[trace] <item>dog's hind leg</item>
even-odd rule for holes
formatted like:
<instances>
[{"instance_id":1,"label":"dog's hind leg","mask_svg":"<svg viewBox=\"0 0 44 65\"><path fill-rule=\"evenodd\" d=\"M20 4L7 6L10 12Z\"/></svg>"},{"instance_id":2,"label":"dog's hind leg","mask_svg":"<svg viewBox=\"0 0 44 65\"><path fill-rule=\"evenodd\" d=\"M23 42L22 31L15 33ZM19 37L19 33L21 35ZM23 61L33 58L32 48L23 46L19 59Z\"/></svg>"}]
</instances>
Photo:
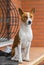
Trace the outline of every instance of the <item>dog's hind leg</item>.
<instances>
[{"instance_id":1,"label":"dog's hind leg","mask_svg":"<svg viewBox=\"0 0 44 65\"><path fill-rule=\"evenodd\" d=\"M20 42L19 34L18 32L16 36L15 36L12 48L11 55L12 56L11 60L14 60L14 57L16 52L15 51L16 46L17 47Z\"/></svg>"}]
</instances>

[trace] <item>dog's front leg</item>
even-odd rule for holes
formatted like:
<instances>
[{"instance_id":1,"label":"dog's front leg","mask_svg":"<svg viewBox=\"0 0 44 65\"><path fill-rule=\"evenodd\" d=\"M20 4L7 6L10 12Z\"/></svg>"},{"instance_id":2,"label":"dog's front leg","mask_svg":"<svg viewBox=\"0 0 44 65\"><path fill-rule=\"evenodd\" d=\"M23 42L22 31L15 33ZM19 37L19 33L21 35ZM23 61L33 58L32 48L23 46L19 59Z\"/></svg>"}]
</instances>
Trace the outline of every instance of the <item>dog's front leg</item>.
<instances>
[{"instance_id":1,"label":"dog's front leg","mask_svg":"<svg viewBox=\"0 0 44 65\"><path fill-rule=\"evenodd\" d=\"M30 52L31 42L27 41L27 45L25 51L26 49L25 59L23 60L27 61L30 61Z\"/></svg>"},{"instance_id":2,"label":"dog's front leg","mask_svg":"<svg viewBox=\"0 0 44 65\"><path fill-rule=\"evenodd\" d=\"M22 55L21 48L21 44L19 44L18 47L18 60L21 64L22 62Z\"/></svg>"}]
</instances>

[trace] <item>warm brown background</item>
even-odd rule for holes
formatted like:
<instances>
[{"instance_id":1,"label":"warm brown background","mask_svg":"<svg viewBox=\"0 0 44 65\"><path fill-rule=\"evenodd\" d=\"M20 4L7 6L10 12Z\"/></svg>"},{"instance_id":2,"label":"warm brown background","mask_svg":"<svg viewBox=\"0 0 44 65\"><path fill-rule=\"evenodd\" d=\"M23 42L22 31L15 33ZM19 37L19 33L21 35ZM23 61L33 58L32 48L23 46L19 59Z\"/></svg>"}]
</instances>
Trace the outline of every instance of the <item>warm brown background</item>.
<instances>
[{"instance_id":1,"label":"warm brown background","mask_svg":"<svg viewBox=\"0 0 44 65\"><path fill-rule=\"evenodd\" d=\"M11 17L12 17L12 14L15 20L14 20L15 22L14 23L15 25L11 26L12 23L12 18L10 20L9 24L10 24L9 30L7 30L7 27L8 25L7 24L6 21L4 21L3 29L2 32L0 33L0 37L8 37L7 33L8 33L8 31L12 33L12 32L15 32L15 33L12 34L9 34L10 36L9 36L10 38L14 38L15 35L16 35L16 31L18 31L19 28L17 28L18 26L17 25L20 25L18 24L19 22L17 17L18 17L18 14L15 14L18 13L18 11L16 11L16 9L18 10L18 7L20 8L21 7L21 1L19 0L19 1L18 0L10 0L10 2L8 2L8 3L10 3L11 5L9 5L7 6L6 4L7 4L7 1L6 0L4 0L3 1L1 0L2 5L3 4L3 7L2 8L4 12L4 20L5 20L6 18L5 18L8 15L9 16L9 14L8 13L10 13ZM6 9L6 12L8 7L8 6L11 8L11 11L10 12L7 12L7 14L6 14L5 9ZM1 7L0 7L0 17L3 15L2 13ZM2 28L2 22L0 21L0 32ZM12 8L14 8L15 9L15 11ZM15 5L15 8L14 7L13 5ZM3 9L4 7L5 9ZM15 17L17 18L15 19ZM5 2L3 3L3 2ZM13 2L11 3L11 2ZM17 8L15 9L15 8ZM6 31L4 32L4 31ZM13 3L13 4L12 4ZM12 5L12 6L11 6ZM16 15L16 16L15 16ZM11 30L10 30L11 29ZM17 29L17 30L16 29Z\"/></svg>"},{"instance_id":2,"label":"warm brown background","mask_svg":"<svg viewBox=\"0 0 44 65\"><path fill-rule=\"evenodd\" d=\"M33 25L32 25L34 37L32 43L33 46L44 46L44 0L22 0L22 7L24 11L30 11L31 8L36 8L35 19L34 17Z\"/></svg>"},{"instance_id":3,"label":"warm brown background","mask_svg":"<svg viewBox=\"0 0 44 65\"><path fill-rule=\"evenodd\" d=\"M34 36L32 43L32 46L44 46L44 0L12 0L17 9L20 7L25 11L29 11L33 8L35 8L36 9L35 18L34 18L32 27Z\"/></svg>"}]
</instances>

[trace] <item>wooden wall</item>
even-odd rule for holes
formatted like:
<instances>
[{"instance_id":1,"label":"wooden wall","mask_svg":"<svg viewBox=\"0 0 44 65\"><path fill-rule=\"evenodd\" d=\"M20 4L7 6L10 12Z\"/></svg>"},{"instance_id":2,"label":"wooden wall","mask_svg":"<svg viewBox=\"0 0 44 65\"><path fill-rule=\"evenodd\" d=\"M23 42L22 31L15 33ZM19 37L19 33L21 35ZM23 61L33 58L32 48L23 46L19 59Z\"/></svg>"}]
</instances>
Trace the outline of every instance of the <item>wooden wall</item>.
<instances>
[{"instance_id":1,"label":"wooden wall","mask_svg":"<svg viewBox=\"0 0 44 65\"><path fill-rule=\"evenodd\" d=\"M25 11L29 11L33 8L37 9L36 10L35 17L33 21L32 27L33 31L33 37L32 46L44 46L44 0L22 0L22 9Z\"/></svg>"}]
</instances>

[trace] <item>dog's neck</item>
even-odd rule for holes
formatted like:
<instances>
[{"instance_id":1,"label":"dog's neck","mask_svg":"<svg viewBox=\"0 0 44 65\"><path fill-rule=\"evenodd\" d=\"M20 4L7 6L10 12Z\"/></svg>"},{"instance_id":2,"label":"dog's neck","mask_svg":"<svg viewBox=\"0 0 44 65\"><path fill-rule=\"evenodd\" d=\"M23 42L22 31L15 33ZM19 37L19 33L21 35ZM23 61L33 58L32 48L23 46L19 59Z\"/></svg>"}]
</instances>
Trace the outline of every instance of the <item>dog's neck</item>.
<instances>
[{"instance_id":1,"label":"dog's neck","mask_svg":"<svg viewBox=\"0 0 44 65\"><path fill-rule=\"evenodd\" d=\"M28 25L26 22L25 24L22 20L21 25L22 26L23 26L31 28L31 25Z\"/></svg>"}]
</instances>

